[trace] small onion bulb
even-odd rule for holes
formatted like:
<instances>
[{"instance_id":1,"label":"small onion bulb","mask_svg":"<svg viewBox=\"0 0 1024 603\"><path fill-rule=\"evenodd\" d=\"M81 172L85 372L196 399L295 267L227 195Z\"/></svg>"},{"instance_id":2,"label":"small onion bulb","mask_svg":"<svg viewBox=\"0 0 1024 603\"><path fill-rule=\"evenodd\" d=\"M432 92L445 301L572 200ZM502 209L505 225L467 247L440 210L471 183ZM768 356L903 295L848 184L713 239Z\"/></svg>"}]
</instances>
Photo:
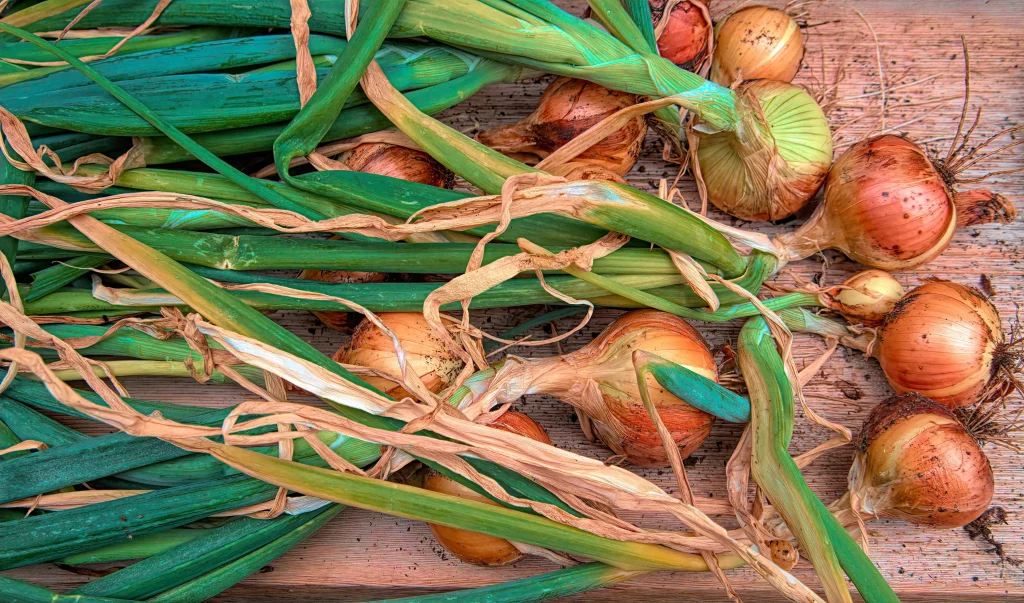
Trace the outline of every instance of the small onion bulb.
<instances>
[{"instance_id":1,"label":"small onion bulb","mask_svg":"<svg viewBox=\"0 0 1024 603\"><path fill-rule=\"evenodd\" d=\"M976 519L989 507L994 493L994 476L988 460L980 445L959 420L947 408L919 394L910 393L891 397L874 408L867 419L857 440L854 461L849 473L849 484L852 506L858 512L870 515L903 519L918 525L947 529L961 527Z\"/></svg>"},{"instance_id":2,"label":"small onion bulb","mask_svg":"<svg viewBox=\"0 0 1024 603\"><path fill-rule=\"evenodd\" d=\"M435 537L445 549L464 562L482 566L500 566L514 563L523 557L523 553L512 543L504 539L450 527L433 524L428 524ZM489 425L493 428L518 434L550 445L552 442L542 427L524 414L513 412L507 412ZM437 472L430 472L424 483L424 489L493 505L499 504Z\"/></svg>"},{"instance_id":3,"label":"small onion bulb","mask_svg":"<svg viewBox=\"0 0 1024 603\"><path fill-rule=\"evenodd\" d=\"M804 206L824 183L832 158L832 136L826 117L814 99L800 87L777 81L760 80L743 83L738 89L737 110L747 116L738 132L723 132L702 136L698 145L697 158L709 200L722 211L745 220L778 220L788 217Z\"/></svg>"},{"instance_id":4,"label":"small onion bulb","mask_svg":"<svg viewBox=\"0 0 1024 603\"><path fill-rule=\"evenodd\" d=\"M651 352L684 366L705 377L717 381L717 368L705 341L698 332L682 319L667 313L651 310L639 310L623 315L587 346L564 356L531 361L534 379L529 393L545 393L558 398L581 410L592 418L595 430L605 445L637 466L665 466L668 462L661 439L641 400L631 354L636 350ZM666 391L648 374L647 384L653 402L684 458L698 448L710 432L713 416L695 408Z\"/></svg>"},{"instance_id":5,"label":"small onion bulb","mask_svg":"<svg viewBox=\"0 0 1024 603\"><path fill-rule=\"evenodd\" d=\"M951 408L975 404L987 392L1002 385L1006 377L1001 368L1013 365L1013 356L1006 348L998 310L981 292L973 288L946 281L935 280L911 290L885 318L872 353L877 358L890 385L899 393L917 392Z\"/></svg>"},{"instance_id":6,"label":"small onion bulb","mask_svg":"<svg viewBox=\"0 0 1024 603\"><path fill-rule=\"evenodd\" d=\"M462 360L451 351L429 325L421 313L412 312L378 314L380 319L398 338L406 354L406 362L429 390L436 393L451 385L464 366ZM398 358L391 338L369 320L364 319L354 331L350 340L331 357L337 362L374 369L399 378L401 374ZM411 396L402 386L382 377L368 376L363 379L395 399Z\"/></svg>"},{"instance_id":7,"label":"small onion bulb","mask_svg":"<svg viewBox=\"0 0 1024 603\"><path fill-rule=\"evenodd\" d=\"M651 10L657 36L657 45L659 54L683 69L695 72L707 55L709 37L712 35L712 25L702 10L691 2L684 0L677 2L670 0L650 0ZM671 3L671 8L666 16L665 11Z\"/></svg>"},{"instance_id":8,"label":"small onion bulb","mask_svg":"<svg viewBox=\"0 0 1024 603\"><path fill-rule=\"evenodd\" d=\"M854 274L840 286L825 291L824 298L826 307L839 313L852 323L873 326L880 325L904 294L904 287L889 273L879 270L866 270Z\"/></svg>"},{"instance_id":9,"label":"small onion bulb","mask_svg":"<svg viewBox=\"0 0 1024 603\"><path fill-rule=\"evenodd\" d=\"M750 6L735 12L715 28L715 50L709 79L720 85L729 86L740 80L766 79L787 82L791 82L799 70L804 52L804 39L798 23L784 11L766 6Z\"/></svg>"},{"instance_id":10,"label":"small onion bulb","mask_svg":"<svg viewBox=\"0 0 1024 603\"><path fill-rule=\"evenodd\" d=\"M543 159L600 121L622 109L636 104L639 100L635 95L617 91L583 80L559 77L550 84L541 97L537 107L531 115L518 123L486 130L477 135L478 141L504 154L529 154ZM639 116L577 156L574 161L595 165L620 175L626 174L637 161L647 129L646 117Z\"/></svg>"}]
</instances>

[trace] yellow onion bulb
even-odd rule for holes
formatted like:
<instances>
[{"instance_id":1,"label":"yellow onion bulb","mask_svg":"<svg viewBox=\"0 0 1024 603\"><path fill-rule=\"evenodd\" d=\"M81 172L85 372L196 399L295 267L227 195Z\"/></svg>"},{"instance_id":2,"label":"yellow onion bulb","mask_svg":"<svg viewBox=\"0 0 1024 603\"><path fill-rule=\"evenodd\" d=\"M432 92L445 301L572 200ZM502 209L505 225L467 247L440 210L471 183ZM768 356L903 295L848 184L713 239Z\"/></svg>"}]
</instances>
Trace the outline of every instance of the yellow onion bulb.
<instances>
[{"instance_id":1,"label":"yellow onion bulb","mask_svg":"<svg viewBox=\"0 0 1024 603\"><path fill-rule=\"evenodd\" d=\"M535 379L530 392L550 394L583 411L593 419L594 429L605 445L637 466L666 466L668 460L663 444L640 396L632 355L635 350L650 352L686 367L705 377L717 381L717 367L704 339L683 319L667 313L653 310L639 310L623 315L588 345L568 355L535 361ZM713 416L690 405L667 391L648 374L647 385L651 399L684 458L698 448L710 432ZM586 386L591 380L596 386L596 390Z\"/></svg>"},{"instance_id":2,"label":"yellow onion bulb","mask_svg":"<svg viewBox=\"0 0 1024 603\"><path fill-rule=\"evenodd\" d=\"M850 277L840 286L826 291L823 297L827 307L839 313L852 323L873 326L880 325L904 294L904 288L892 275L884 271L871 269L859 272Z\"/></svg>"},{"instance_id":3,"label":"yellow onion bulb","mask_svg":"<svg viewBox=\"0 0 1024 603\"><path fill-rule=\"evenodd\" d=\"M452 384L464 366L462 360L451 351L429 325L421 313L411 312L378 314L380 319L396 336L404 349L408 365L430 391L437 393ZM332 357L336 362L366 367L397 377L402 375L398 357L391 338L369 320L364 319L354 331L350 340L339 349ZM411 395L400 385L383 377L367 376L364 380L395 399L400 399Z\"/></svg>"},{"instance_id":4,"label":"yellow onion bulb","mask_svg":"<svg viewBox=\"0 0 1024 603\"><path fill-rule=\"evenodd\" d=\"M898 392L917 392L951 408L969 405L979 401L982 394L1005 378L1000 369L1013 361L1006 348L998 309L977 289L946 281L932 281L914 289L901 299L882 323L873 352L891 386Z\"/></svg>"},{"instance_id":5,"label":"yellow onion bulb","mask_svg":"<svg viewBox=\"0 0 1024 603\"><path fill-rule=\"evenodd\" d=\"M651 11L657 35L657 46L659 54L683 69L693 72L703 62L707 54L709 38L712 34L712 25L701 9L687 0L683 0L672 5L667 16L664 12L670 0L650 0Z\"/></svg>"},{"instance_id":6,"label":"yellow onion bulb","mask_svg":"<svg viewBox=\"0 0 1024 603\"><path fill-rule=\"evenodd\" d=\"M946 529L961 527L976 519L989 508L994 492L994 476L988 460L980 445L953 413L933 400L915 393L892 396L874 408L867 419L857 440L854 460L849 473L849 487L854 510L869 515L903 519L918 525Z\"/></svg>"},{"instance_id":7,"label":"yellow onion bulb","mask_svg":"<svg viewBox=\"0 0 1024 603\"><path fill-rule=\"evenodd\" d=\"M722 211L745 220L778 220L788 217L804 206L820 188L828 172L832 157L832 136L826 117L813 98L800 87L777 81L760 80L745 83L738 88L737 110L744 114L743 122L737 132L723 132L702 136L698 147L697 158L709 200Z\"/></svg>"},{"instance_id":8,"label":"yellow onion bulb","mask_svg":"<svg viewBox=\"0 0 1024 603\"><path fill-rule=\"evenodd\" d=\"M584 80L560 77L552 82L541 96L538 106L532 114L518 123L486 130L476 136L480 142L502 153L515 155L530 154L543 159L605 118L624 108L637 104L638 96L613 90ZM574 161L598 166L620 175L627 174L638 159L647 129L646 117L639 116L577 156Z\"/></svg>"},{"instance_id":9,"label":"yellow onion bulb","mask_svg":"<svg viewBox=\"0 0 1024 603\"><path fill-rule=\"evenodd\" d=\"M841 154L830 170L825 186L824 199L808 222L795 233L778 238L792 260L829 248L838 249L854 260L869 267L892 271L913 268L934 259L945 250L956 228L956 212L945 179L926 154L919 146L899 136L883 135L860 141Z\"/></svg>"},{"instance_id":10,"label":"yellow onion bulb","mask_svg":"<svg viewBox=\"0 0 1024 603\"><path fill-rule=\"evenodd\" d=\"M804 52L804 39L798 23L784 11L766 6L750 6L733 13L715 28L715 46L710 79L719 85L730 86L740 80L768 79L784 82L791 82L799 70Z\"/></svg>"},{"instance_id":11,"label":"yellow onion bulb","mask_svg":"<svg viewBox=\"0 0 1024 603\"><path fill-rule=\"evenodd\" d=\"M443 188L452 188L455 183L454 173L424 152L399 145L384 143L363 143L354 148L345 160L345 165L355 171L376 174Z\"/></svg>"},{"instance_id":12,"label":"yellow onion bulb","mask_svg":"<svg viewBox=\"0 0 1024 603\"><path fill-rule=\"evenodd\" d=\"M523 557L523 553L512 543L504 539L460 529L433 524L428 524L436 539L445 549L463 562L484 566L500 566L514 563ZM553 444L542 427L524 414L513 412L507 412L491 424L491 427L514 433L548 444ZM498 503L437 472L430 472L424 483L424 488L428 490L488 504L497 505Z\"/></svg>"}]
</instances>

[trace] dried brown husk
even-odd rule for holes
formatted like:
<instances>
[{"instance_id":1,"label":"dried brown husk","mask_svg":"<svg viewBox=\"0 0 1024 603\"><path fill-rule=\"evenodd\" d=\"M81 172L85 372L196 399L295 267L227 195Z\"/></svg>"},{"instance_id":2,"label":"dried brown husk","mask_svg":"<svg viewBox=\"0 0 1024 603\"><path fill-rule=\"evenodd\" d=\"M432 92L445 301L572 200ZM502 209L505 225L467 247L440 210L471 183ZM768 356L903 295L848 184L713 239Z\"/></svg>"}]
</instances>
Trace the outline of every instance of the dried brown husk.
<instances>
[{"instance_id":1,"label":"dried brown husk","mask_svg":"<svg viewBox=\"0 0 1024 603\"><path fill-rule=\"evenodd\" d=\"M476 136L480 142L502 153L529 153L543 159L604 119L625 108L637 104L640 100L634 95L608 89L593 83L573 78L559 77L550 84L542 96L535 111L518 123L486 130ZM647 127L646 116L635 116L578 155L576 161L601 167L619 175L625 175L632 168L640 154Z\"/></svg>"}]
</instances>

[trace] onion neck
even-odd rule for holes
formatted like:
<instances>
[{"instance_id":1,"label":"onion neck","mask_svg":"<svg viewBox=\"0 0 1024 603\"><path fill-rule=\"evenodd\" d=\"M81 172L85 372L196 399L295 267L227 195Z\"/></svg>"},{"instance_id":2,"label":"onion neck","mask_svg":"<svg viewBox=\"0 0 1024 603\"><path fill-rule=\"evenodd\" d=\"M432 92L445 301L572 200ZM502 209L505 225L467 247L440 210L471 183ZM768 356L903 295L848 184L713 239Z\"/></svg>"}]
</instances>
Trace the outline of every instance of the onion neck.
<instances>
[{"instance_id":1,"label":"onion neck","mask_svg":"<svg viewBox=\"0 0 1024 603\"><path fill-rule=\"evenodd\" d=\"M858 350L870 355L875 338L873 330L866 330L862 333L856 333L852 331L845 325L835 320L817 315L803 308L788 308L777 312L790 330L796 332L804 332L817 334L825 338L835 338L846 347ZM820 305L825 305L818 300Z\"/></svg>"},{"instance_id":2,"label":"onion neck","mask_svg":"<svg viewBox=\"0 0 1024 603\"><path fill-rule=\"evenodd\" d=\"M781 234L773 240L777 254L780 259L779 270L789 262L801 260L827 249L834 248L842 250L842 242L835 239L841 234L831 227L825 209L825 202L823 201L816 209L809 220L794 232Z\"/></svg>"}]
</instances>

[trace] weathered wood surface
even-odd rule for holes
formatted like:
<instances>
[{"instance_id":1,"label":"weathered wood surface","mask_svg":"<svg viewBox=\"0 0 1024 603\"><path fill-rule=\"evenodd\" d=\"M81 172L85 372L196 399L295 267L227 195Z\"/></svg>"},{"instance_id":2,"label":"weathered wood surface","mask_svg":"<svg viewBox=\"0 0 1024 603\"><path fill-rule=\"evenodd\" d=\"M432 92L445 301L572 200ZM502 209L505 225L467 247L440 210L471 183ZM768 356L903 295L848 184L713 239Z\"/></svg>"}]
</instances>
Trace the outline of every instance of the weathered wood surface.
<instances>
[{"instance_id":1,"label":"weathered wood surface","mask_svg":"<svg viewBox=\"0 0 1024 603\"><path fill-rule=\"evenodd\" d=\"M889 87L935 75L932 81L889 93L886 123L944 152L957 125L964 64L958 34L965 34L972 55L973 105L985 109L977 141L1004 128L1024 123L1024 3L1019 0L906 2L899 0L859 1L812 6L811 24L842 19L811 28L805 66L797 81L815 87L832 78L839 64L847 66L839 96L856 96L878 91L877 49L866 26L850 8L858 8L876 29ZM355 601L478 586L554 570L548 561L533 558L500 570L465 566L444 553L423 524L350 509L306 542L215 600L224 602L303 601ZM871 556L905 601L1024 600L1024 569L1001 560L990 544L971 540L963 530L926 532L899 521L872 521ZM908 288L933 275L976 286L987 276L1007 328L1015 318L1024 299L1020 242L1024 229L1020 222L1008 227L984 227L958 233L945 255L923 268L896 276ZM854 352L840 350L805 390L809 401L820 413L856 430L871 407L891 393L876 363ZM723 591L710 576L662 573L571 599L575 601L725 601ZM544 87L543 81L492 87L448 112L444 120L462 129L508 123L528 115ZM1007 509L1009 522L992 528L1009 557L1024 558L1024 465L1018 453L986 447L997 477L995 503ZM689 474L698 498L724 497L723 469L741 430L720 423L691 459ZM609 452L584 440L570 408L547 397L530 397L519 407L544 425L559 446L603 459ZM134 396L215 405L243 400L241 391L227 386L185 384L177 379L125 380ZM847 447L827 455L806 471L810 485L826 502L843 494L851 452ZM660 147L653 135L629 180L646 191L655 189L660 178L675 176L675 168L661 161ZM337 349L344 337L319 325L310 315L284 313L274 316L326 352ZM19 569L8 574L63 590L87 579L48 565ZM777 595L749 569L729 573L734 585L746 601L776 601ZM538 307L474 313L474 322L494 333L540 311ZM878 109L877 96L848 100L830 117L838 125ZM804 452L828 437L798 415L793 451ZM619 313L605 310L566 344L566 350L580 348ZM837 284L858 267L831 252L824 283ZM713 345L733 344L739 325L698 326ZM855 140L879 127L878 117L866 117L842 130L839 142ZM992 189L1019 198L1024 191L1024 176L1017 174L991 180ZM824 349L815 339L800 337L796 352L798 365L805 365ZM1021 155L1012 153L989 161L987 171L1020 167ZM793 265L792 271L808 279L821 271L820 258ZM676 489L668 471L649 470L641 473L672 492ZM771 234L792 229L799 221L779 226L756 224L755 229ZM794 571L800 579L816 583L805 561ZM562 0L558 3L580 14L586 2ZM691 181L680 184L685 199L697 198ZM522 355L550 355L551 348L524 348Z\"/></svg>"}]
</instances>

